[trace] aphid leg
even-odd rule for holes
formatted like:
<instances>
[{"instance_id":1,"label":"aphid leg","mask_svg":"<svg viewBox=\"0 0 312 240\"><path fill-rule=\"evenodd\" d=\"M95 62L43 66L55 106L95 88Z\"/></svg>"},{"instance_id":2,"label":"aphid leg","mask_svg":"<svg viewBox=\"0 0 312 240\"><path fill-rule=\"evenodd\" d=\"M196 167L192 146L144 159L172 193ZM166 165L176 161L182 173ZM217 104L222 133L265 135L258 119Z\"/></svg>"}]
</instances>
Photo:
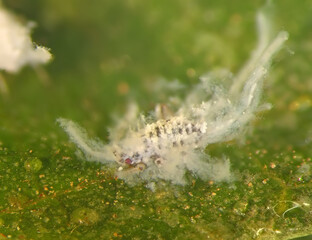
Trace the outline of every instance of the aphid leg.
<instances>
[{"instance_id":1,"label":"aphid leg","mask_svg":"<svg viewBox=\"0 0 312 240\"><path fill-rule=\"evenodd\" d=\"M165 120L173 116L173 114L169 107L165 104L157 104L155 107L155 114L156 120L164 119Z\"/></svg>"},{"instance_id":2,"label":"aphid leg","mask_svg":"<svg viewBox=\"0 0 312 240\"><path fill-rule=\"evenodd\" d=\"M134 175L137 174L138 174L146 169L146 165L143 163L139 163L135 165L136 166L130 167L125 169L121 167L119 168L117 173L116 174L118 177L123 179Z\"/></svg>"},{"instance_id":3,"label":"aphid leg","mask_svg":"<svg viewBox=\"0 0 312 240\"><path fill-rule=\"evenodd\" d=\"M83 152L86 156L88 161L99 161L105 163L114 162L114 158L113 154L110 150L110 147L108 146L103 145L96 141L92 140L88 140L88 138L85 129L82 128L77 124L70 120L60 118L56 120L64 130L69 136L71 141L75 143Z\"/></svg>"}]
</instances>

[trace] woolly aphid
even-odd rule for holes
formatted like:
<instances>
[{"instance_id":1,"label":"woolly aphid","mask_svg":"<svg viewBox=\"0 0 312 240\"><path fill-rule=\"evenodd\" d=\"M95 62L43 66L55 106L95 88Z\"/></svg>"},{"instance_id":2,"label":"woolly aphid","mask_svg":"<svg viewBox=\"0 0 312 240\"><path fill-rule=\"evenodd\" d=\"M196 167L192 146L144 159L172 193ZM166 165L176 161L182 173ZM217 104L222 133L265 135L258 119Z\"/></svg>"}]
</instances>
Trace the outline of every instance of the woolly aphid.
<instances>
[{"instance_id":1,"label":"woolly aphid","mask_svg":"<svg viewBox=\"0 0 312 240\"><path fill-rule=\"evenodd\" d=\"M34 44L30 36L32 28L35 26L35 22L28 22L25 27L15 15L10 12L3 7L0 0L0 71L5 71L11 73L17 73L20 69L26 65L29 65L33 67L37 67L39 65L47 63L51 60L52 56L48 49L44 47ZM0 73L0 92L5 95L8 94L9 90L7 84L5 80Z\"/></svg>"},{"instance_id":2,"label":"woolly aphid","mask_svg":"<svg viewBox=\"0 0 312 240\"><path fill-rule=\"evenodd\" d=\"M36 45L32 41L30 36L32 27L35 25L33 22L29 22L26 26L22 25L18 19L11 13L2 6L0 1L0 69L11 73L15 73L19 71L23 66L28 65L35 66L46 63L50 60L52 56L48 49L44 47Z\"/></svg>"},{"instance_id":3,"label":"woolly aphid","mask_svg":"<svg viewBox=\"0 0 312 240\"><path fill-rule=\"evenodd\" d=\"M226 70L209 73L200 78L200 82L192 89L180 104L175 113L171 114L165 107L158 105L152 114L153 118L140 115L136 104L131 104L125 116L117 122L116 126L110 130L109 144L105 145L97 141L88 139L86 131L71 120L58 119L59 124L66 131L70 138L83 152L87 161L98 161L105 164L117 163L117 176L124 179L131 185L142 180L152 183L160 179L170 181L174 184L184 185L188 182L185 177L185 173L189 172L203 180L226 181L231 180L230 163L226 158L217 160L204 153L204 149L210 144L230 141L242 136L251 120L254 119L256 113L268 107L268 105L259 105L262 89L262 85L268 71L272 57L281 48L288 37L288 33L284 31L279 32L275 38L270 38L270 27L271 23L264 12L259 12L257 17L258 27L258 44L250 59L235 78ZM233 82L231 86L227 88L216 83L222 79Z\"/></svg>"}]
</instances>

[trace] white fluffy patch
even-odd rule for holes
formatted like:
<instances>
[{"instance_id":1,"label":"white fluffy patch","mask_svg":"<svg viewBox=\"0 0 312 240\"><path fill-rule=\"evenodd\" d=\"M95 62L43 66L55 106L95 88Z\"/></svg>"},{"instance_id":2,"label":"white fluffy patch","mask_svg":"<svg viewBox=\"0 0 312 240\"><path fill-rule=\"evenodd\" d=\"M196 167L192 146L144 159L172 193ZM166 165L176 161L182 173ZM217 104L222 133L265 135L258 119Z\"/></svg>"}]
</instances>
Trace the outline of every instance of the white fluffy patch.
<instances>
[{"instance_id":1,"label":"white fluffy patch","mask_svg":"<svg viewBox=\"0 0 312 240\"><path fill-rule=\"evenodd\" d=\"M86 155L87 160L98 161L105 163L115 161L118 165L117 176L124 179L131 185L143 180L147 182L150 188L154 189L154 183L161 179L175 184L184 185L188 183L186 172L204 180L225 181L233 180L230 168L230 161L226 159L213 159L203 151L208 144L227 141L240 138L245 132L255 113L265 108L259 104L262 91L262 83L267 74L273 55L281 48L288 37L287 32L280 32L273 40L270 35L270 21L266 16L265 12L260 12L258 17L259 43L251 58L237 76L233 76L228 70L223 70L209 73L202 77L200 82L190 90L185 99L181 100L176 112L171 112L160 104L150 116L146 117L139 115L135 104L131 104L124 118L116 121L117 125L110 129L110 143L105 146L93 141L88 140L84 131L76 124L69 120L60 119L59 122L73 141ZM175 82L167 87L180 90L180 85ZM222 82L232 82L230 87L221 85ZM158 86L164 87L164 80Z\"/></svg>"},{"instance_id":2,"label":"white fluffy patch","mask_svg":"<svg viewBox=\"0 0 312 240\"><path fill-rule=\"evenodd\" d=\"M51 58L51 55L48 49L44 47L36 45L32 42L30 35L31 31L31 24L27 24L30 26L24 26L20 23L16 17L2 7L0 2L0 69L13 73L17 72L25 65L30 65L34 66L48 62Z\"/></svg>"}]
</instances>

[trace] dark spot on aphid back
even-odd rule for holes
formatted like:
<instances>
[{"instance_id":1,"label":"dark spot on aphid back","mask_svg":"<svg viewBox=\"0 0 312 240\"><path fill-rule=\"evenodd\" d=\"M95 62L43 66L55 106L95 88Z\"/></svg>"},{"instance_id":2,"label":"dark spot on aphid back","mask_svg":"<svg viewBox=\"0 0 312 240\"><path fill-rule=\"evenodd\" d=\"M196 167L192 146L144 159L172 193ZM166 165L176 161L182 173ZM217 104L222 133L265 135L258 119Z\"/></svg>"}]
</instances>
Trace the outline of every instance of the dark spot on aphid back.
<instances>
[{"instance_id":1,"label":"dark spot on aphid back","mask_svg":"<svg viewBox=\"0 0 312 240\"><path fill-rule=\"evenodd\" d=\"M182 135L183 130L184 129L180 128L178 130L180 135L181 133Z\"/></svg>"},{"instance_id":2,"label":"dark spot on aphid back","mask_svg":"<svg viewBox=\"0 0 312 240\"><path fill-rule=\"evenodd\" d=\"M165 125L162 125L164 133L166 134L167 133Z\"/></svg>"},{"instance_id":3,"label":"dark spot on aphid back","mask_svg":"<svg viewBox=\"0 0 312 240\"><path fill-rule=\"evenodd\" d=\"M186 128L186 132L189 136L190 132L190 130L187 126Z\"/></svg>"},{"instance_id":4,"label":"dark spot on aphid back","mask_svg":"<svg viewBox=\"0 0 312 240\"><path fill-rule=\"evenodd\" d=\"M159 127L157 127L159 126L155 127L155 132L156 130L157 137L160 137L161 133Z\"/></svg>"},{"instance_id":5,"label":"dark spot on aphid back","mask_svg":"<svg viewBox=\"0 0 312 240\"><path fill-rule=\"evenodd\" d=\"M197 130L194 124L192 124L192 132L196 132Z\"/></svg>"},{"instance_id":6,"label":"dark spot on aphid back","mask_svg":"<svg viewBox=\"0 0 312 240\"><path fill-rule=\"evenodd\" d=\"M173 147L177 147L178 146L176 141L173 142Z\"/></svg>"}]
</instances>

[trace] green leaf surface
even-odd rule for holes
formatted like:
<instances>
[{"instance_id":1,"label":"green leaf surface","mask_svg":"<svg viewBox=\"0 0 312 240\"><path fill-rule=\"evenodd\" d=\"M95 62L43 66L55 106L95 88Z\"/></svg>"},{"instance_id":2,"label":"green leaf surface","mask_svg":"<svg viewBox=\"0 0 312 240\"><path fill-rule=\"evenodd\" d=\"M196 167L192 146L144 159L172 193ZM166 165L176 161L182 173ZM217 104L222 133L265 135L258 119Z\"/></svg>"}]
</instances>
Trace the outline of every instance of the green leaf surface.
<instances>
[{"instance_id":1,"label":"green leaf surface","mask_svg":"<svg viewBox=\"0 0 312 240\"><path fill-rule=\"evenodd\" d=\"M286 49L278 54L265 84L264 99L273 104L273 110L259 114L251 129L242 141L207 146L207 152L214 157L229 156L235 181L231 183L216 183L193 178L191 186L174 186L167 182L160 182L154 193L143 185L130 186L114 176L115 169L100 164L83 161L82 157L76 154L77 149L54 121L59 117L71 119L85 128L92 137L99 137L103 142L107 141L107 127L113 124L112 114L117 113L121 118L129 99L135 99L144 113L150 111L161 97L154 94L148 86L160 77L168 79L178 79L190 86L196 82L199 76L216 68L225 67L236 73L250 54L256 43L255 14L265 1L202 1L164 1L116 0L112 1L42 0L23 1L13 0L2 0L5 6L26 19L33 20L38 24L33 33L33 39L36 43L51 48L54 56L53 62L38 69L26 68L16 75L2 73L10 89L9 96L0 96L0 239L289 239L312 234L312 162L312 93L311 64L312 60L311 1L275 1L273 14L277 30L282 29L288 31L290 35Z\"/></svg>"}]
</instances>

